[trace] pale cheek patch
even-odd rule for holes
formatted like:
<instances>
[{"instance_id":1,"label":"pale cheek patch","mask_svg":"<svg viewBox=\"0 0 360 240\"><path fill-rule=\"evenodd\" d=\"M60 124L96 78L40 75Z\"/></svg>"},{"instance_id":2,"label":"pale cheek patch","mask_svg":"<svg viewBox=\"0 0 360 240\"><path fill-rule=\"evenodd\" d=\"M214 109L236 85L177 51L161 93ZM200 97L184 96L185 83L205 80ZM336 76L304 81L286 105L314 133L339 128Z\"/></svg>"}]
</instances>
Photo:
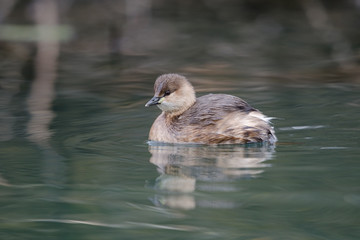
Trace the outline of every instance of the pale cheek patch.
<instances>
[{"instance_id":1,"label":"pale cheek patch","mask_svg":"<svg viewBox=\"0 0 360 240\"><path fill-rule=\"evenodd\" d=\"M178 108L176 105L175 105L169 102L165 101L165 100L163 97L159 102L162 104L157 105L161 110L167 112L171 112L179 109Z\"/></svg>"},{"instance_id":2,"label":"pale cheek patch","mask_svg":"<svg viewBox=\"0 0 360 240\"><path fill-rule=\"evenodd\" d=\"M165 99L163 96L158 102L161 104Z\"/></svg>"}]
</instances>

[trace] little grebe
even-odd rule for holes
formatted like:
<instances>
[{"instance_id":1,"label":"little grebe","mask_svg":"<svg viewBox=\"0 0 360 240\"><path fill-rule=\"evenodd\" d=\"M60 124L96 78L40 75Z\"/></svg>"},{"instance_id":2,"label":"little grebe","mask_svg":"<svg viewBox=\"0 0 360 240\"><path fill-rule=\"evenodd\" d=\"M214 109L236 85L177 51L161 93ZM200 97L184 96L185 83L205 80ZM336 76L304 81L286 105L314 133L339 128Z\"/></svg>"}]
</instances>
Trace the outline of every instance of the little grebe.
<instances>
[{"instance_id":1,"label":"little grebe","mask_svg":"<svg viewBox=\"0 0 360 240\"><path fill-rule=\"evenodd\" d=\"M194 89L190 82L183 76L176 74L165 74L158 77L154 85L155 96L144 106L156 105L163 111L157 118L150 129L149 140L154 141L170 143L189 143L212 144L240 144L260 142L267 142L273 145L277 140L274 130L269 121L269 118L240 98L231 95L221 94L209 94L196 99Z\"/></svg>"}]
</instances>

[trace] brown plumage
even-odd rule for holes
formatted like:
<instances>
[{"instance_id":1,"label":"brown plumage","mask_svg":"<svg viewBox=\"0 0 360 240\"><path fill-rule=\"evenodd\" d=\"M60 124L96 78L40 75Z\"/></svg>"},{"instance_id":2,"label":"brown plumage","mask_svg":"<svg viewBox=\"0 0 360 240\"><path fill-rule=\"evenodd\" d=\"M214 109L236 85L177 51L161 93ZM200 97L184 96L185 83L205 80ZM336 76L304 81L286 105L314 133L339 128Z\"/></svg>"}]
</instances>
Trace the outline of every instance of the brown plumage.
<instances>
[{"instance_id":1,"label":"brown plumage","mask_svg":"<svg viewBox=\"0 0 360 240\"><path fill-rule=\"evenodd\" d=\"M150 129L149 140L170 143L190 143L213 144L241 144L257 142L267 142L272 144L277 141L273 128L270 124L269 119L259 111L240 98L231 95L223 94L210 94L197 98L195 96L195 92L189 81L183 76L176 74L164 74L157 78L154 87L155 95L145 106L157 105L163 111L157 118Z\"/></svg>"}]
</instances>

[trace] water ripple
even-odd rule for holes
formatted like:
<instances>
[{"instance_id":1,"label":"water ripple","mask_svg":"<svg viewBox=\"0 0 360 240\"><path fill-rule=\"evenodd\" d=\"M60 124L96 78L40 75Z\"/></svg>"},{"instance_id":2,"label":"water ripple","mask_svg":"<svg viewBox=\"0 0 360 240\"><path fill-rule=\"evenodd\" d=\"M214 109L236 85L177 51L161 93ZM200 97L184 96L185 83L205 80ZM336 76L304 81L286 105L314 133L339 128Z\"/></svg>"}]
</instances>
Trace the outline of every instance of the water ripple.
<instances>
[{"instance_id":1,"label":"water ripple","mask_svg":"<svg viewBox=\"0 0 360 240\"><path fill-rule=\"evenodd\" d=\"M28 219L21 222L30 222L34 223L39 222L52 223L75 224L94 226L110 228L127 229L139 228L160 229L170 230L181 231L200 231L204 230L197 227L185 225L165 225L157 224L142 222L126 222L122 224L116 224L106 223L94 221L79 220L69 219Z\"/></svg>"},{"instance_id":2,"label":"water ripple","mask_svg":"<svg viewBox=\"0 0 360 240\"><path fill-rule=\"evenodd\" d=\"M323 125L315 125L311 126L299 126L283 127L278 129L284 131L297 130L303 130L314 129L325 128L325 126Z\"/></svg>"}]
</instances>

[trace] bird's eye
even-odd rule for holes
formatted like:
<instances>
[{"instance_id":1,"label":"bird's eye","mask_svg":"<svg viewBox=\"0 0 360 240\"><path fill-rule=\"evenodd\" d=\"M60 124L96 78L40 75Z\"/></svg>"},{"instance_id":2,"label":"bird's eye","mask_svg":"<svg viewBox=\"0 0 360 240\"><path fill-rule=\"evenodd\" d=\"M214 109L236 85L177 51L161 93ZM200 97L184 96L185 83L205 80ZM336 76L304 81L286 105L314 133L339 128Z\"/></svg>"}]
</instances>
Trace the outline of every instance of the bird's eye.
<instances>
[{"instance_id":1,"label":"bird's eye","mask_svg":"<svg viewBox=\"0 0 360 240\"><path fill-rule=\"evenodd\" d=\"M167 90L164 95L165 96L171 95L169 94L171 93L170 90Z\"/></svg>"}]
</instances>

